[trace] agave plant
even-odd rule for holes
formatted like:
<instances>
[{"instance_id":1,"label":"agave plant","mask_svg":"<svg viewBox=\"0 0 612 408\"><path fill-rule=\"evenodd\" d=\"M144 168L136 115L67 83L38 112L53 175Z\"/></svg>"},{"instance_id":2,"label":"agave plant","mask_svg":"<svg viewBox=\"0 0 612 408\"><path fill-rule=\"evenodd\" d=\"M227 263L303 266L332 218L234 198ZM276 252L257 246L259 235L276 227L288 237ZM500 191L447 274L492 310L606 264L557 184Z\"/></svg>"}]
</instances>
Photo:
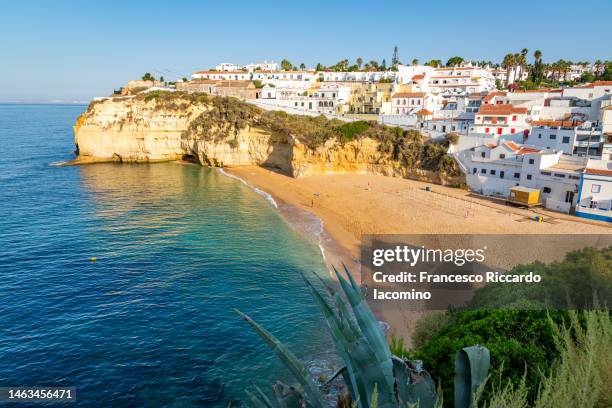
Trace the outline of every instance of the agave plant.
<instances>
[{"instance_id":1,"label":"agave plant","mask_svg":"<svg viewBox=\"0 0 612 408\"><path fill-rule=\"evenodd\" d=\"M353 407L362 408L387 408L408 407L429 408L441 406L442 402L437 393L435 383L420 361L405 359L392 355L386 338L354 279L345 266L346 278L333 268L346 299L325 282L321 280L329 296L323 296L308 279L304 278L324 316L336 349L345 365L325 383L327 384L342 375ZM269 396L258 387L247 392L252 406L256 408L325 408L322 388L314 382L306 368L292 352L270 333L242 312L235 310L252 327L277 355L299 383L291 386L278 382L273 387L273 395ZM479 345L465 348L457 353L455 364L455 408L469 408L472 404L474 394L483 384L487 376L490 358L488 349Z\"/></svg>"}]
</instances>

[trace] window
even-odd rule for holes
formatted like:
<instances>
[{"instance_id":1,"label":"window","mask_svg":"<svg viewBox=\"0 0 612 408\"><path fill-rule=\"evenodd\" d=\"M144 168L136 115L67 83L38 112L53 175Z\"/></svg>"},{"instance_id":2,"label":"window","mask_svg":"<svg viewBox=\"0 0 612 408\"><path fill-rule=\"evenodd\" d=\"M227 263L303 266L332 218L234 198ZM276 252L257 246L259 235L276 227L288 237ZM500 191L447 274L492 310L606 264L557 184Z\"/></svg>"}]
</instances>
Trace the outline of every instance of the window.
<instances>
[{"instance_id":1,"label":"window","mask_svg":"<svg viewBox=\"0 0 612 408\"><path fill-rule=\"evenodd\" d=\"M496 174L496 170L491 170L490 173L491 175L495 175Z\"/></svg>"},{"instance_id":2,"label":"window","mask_svg":"<svg viewBox=\"0 0 612 408\"><path fill-rule=\"evenodd\" d=\"M580 180L580 176L571 175L567 176L570 178L568 179L579 180Z\"/></svg>"},{"instance_id":3,"label":"window","mask_svg":"<svg viewBox=\"0 0 612 408\"><path fill-rule=\"evenodd\" d=\"M545 193L550 194L552 190L550 189L552 188L546 187L543 188L543 193Z\"/></svg>"},{"instance_id":4,"label":"window","mask_svg":"<svg viewBox=\"0 0 612 408\"><path fill-rule=\"evenodd\" d=\"M473 168L473 174L476 174L477 172L477 168Z\"/></svg>"},{"instance_id":5,"label":"window","mask_svg":"<svg viewBox=\"0 0 612 408\"><path fill-rule=\"evenodd\" d=\"M595 209L597 209L598 203L597 201L591 201L590 204L590 208Z\"/></svg>"},{"instance_id":6,"label":"window","mask_svg":"<svg viewBox=\"0 0 612 408\"><path fill-rule=\"evenodd\" d=\"M502 128L497 128L497 134L500 135L502 134Z\"/></svg>"},{"instance_id":7,"label":"window","mask_svg":"<svg viewBox=\"0 0 612 408\"><path fill-rule=\"evenodd\" d=\"M512 116L512 121L516 121L517 120L517 116L515 115Z\"/></svg>"},{"instance_id":8,"label":"window","mask_svg":"<svg viewBox=\"0 0 612 408\"><path fill-rule=\"evenodd\" d=\"M520 173L514 173L514 177L515 179L519 179L520 177Z\"/></svg>"},{"instance_id":9,"label":"window","mask_svg":"<svg viewBox=\"0 0 612 408\"><path fill-rule=\"evenodd\" d=\"M491 128L486 127L488 128L485 128L485 133L489 133L490 129Z\"/></svg>"},{"instance_id":10,"label":"window","mask_svg":"<svg viewBox=\"0 0 612 408\"><path fill-rule=\"evenodd\" d=\"M502 178L503 179L505 175L505 172L504 171L500 171L500 178Z\"/></svg>"},{"instance_id":11,"label":"window","mask_svg":"<svg viewBox=\"0 0 612 408\"><path fill-rule=\"evenodd\" d=\"M534 159L529 159L529 164L534 164L535 163Z\"/></svg>"},{"instance_id":12,"label":"window","mask_svg":"<svg viewBox=\"0 0 612 408\"><path fill-rule=\"evenodd\" d=\"M481 174L486 174L486 169L482 168L484 169L481 169Z\"/></svg>"},{"instance_id":13,"label":"window","mask_svg":"<svg viewBox=\"0 0 612 408\"><path fill-rule=\"evenodd\" d=\"M554 173L554 176L560 178L565 178L565 174L559 173Z\"/></svg>"},{"instance_id":14,"label":"window","mask_svg":"<svg viewBox=\"0 0 612 408\"><path fill-rule=\"evenodd\" d=\"M501 159L505 159L506 155L505 157L505 154L500 154L499 157Z\"/></svg>"},{"instance_id":15,"label":"window","mask_svg":"<svg viewBox=\"0 0 612 408\"><path fill-rule=\"evenodd\" d=\"M540 132L538 135L539 140L540 139L542 138L542 134Z\"/></svg>"},{"instance_id":16,"label":"window","mask_svg":"<svg viewBox=\"0 0 612 408\"><path fill-rule=\"evenodd\" d=\"M486 154L485 152L481 152L481 157L484 158L485 158Z\"/></svg>"},{"instance_id":17,"label":"window","mask_svg":"<svg viewBox=\"0 0 612 408\"><path fill-rule=\"evenodd\" d=\"M511 128L511 134L515 134L515 128Z\"/></svg>"},{"instance_id":18,"label":"window","mask_svg":"<svg viewBox=\"0 0 612 408\"><path fill-rule=\"evenodd\" d=\"M549 139L552 140L556 140L556 135L552 134L550 136L549 134Z\"/></svg>"},{"instance_id":19,"label":"window","mask_svg":"<svg viewBox=\"0 0 612 408\"><path fill-rule=\"evenodd\" d=\"M546 171L542 171L541 174L546 176L550 176L551 174L551 173Z\"/></svg>"},{"instance_id":20,"label":"window","mask_svg":"<svg viewBox=\"0 0 612 408\"><path fill-rule=\"evenodd\" d=\"M567 144L569 143L570 139L570 137L568 136L564 136L562 139L562 143Z\"/></svg>"},{"instance_id":21,"label":"window","mask_svg":"<svg viewBox=\"0 0 612 408\"><path fill-rule=\"evenodd\" d=\"M597 184L593 184L591 187L591 192L594 193L600 193L601 187L601 185Z\"/></svg>"},{"instance_id":22,"label":"window","mask_svg":"<svg viewBox=\"0 0 612 408\"><path fill-rule=\"evenodd\" d=\"M532 175L531 174L527 174L526 177L527 180L531 180L532 179Z\"/></svg>"}]
</instances>

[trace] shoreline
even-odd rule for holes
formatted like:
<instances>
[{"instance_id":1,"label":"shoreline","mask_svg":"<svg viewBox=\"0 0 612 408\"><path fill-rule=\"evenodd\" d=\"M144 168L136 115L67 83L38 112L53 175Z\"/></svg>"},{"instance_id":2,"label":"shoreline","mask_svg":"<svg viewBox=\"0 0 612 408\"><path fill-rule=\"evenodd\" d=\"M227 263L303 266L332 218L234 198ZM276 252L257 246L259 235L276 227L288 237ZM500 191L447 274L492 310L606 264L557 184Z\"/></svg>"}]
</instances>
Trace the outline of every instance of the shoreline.
<instances>
[{"instance_id":1,"label":"shoreline","mask_svg":"<svg viewBox=\"0 0 612 408\"><path fill-rule=\"evenodd\" d=\"M357 281L361 282L360 257L360 241L363 234L582 234L612 234L612 227L604 223L585 223L566 215L538 209L537 214L543 214L549 222L537 223L533 221L535 211L509 207L475 196L468 191L407 179L367 174L343 174L308 176L296 179L269 169L256 166L226 167L224 172L242 180L245 184L269 194L279 203L278 208L284 216L293 208L321 219L327 239L324 244L326 265L340 267L343 261ZM397 307L384 309L372 304L375 317L391 325L390 333L403 337L405 344L409 345L415 322L427 313ZM548 262L561 259L549 258L547 253L538 253L536 259ZM431 187L433 192L426 191L424 187Z\"/></svg>"}]
</instances>

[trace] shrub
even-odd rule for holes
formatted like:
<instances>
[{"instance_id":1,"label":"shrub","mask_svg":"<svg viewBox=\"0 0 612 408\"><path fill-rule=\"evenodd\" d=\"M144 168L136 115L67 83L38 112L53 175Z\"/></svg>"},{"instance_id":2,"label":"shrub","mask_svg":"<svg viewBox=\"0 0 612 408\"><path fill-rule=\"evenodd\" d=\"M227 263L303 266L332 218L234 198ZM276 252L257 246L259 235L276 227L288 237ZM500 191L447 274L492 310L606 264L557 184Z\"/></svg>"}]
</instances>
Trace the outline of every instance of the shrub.
<instances>
[{"instance_id":1,"label":"shrub","mask_svg":"<svg viewBox=\"0 0 612 408\"><path fill-rule=\"evenodd\" d=\"M411 337L412 343L412 347L418 349L424 347L449 320L449 314L444 311L433 311L433 312L417 321L414 328L414 331Z\"/></svg>"}]
</instances>

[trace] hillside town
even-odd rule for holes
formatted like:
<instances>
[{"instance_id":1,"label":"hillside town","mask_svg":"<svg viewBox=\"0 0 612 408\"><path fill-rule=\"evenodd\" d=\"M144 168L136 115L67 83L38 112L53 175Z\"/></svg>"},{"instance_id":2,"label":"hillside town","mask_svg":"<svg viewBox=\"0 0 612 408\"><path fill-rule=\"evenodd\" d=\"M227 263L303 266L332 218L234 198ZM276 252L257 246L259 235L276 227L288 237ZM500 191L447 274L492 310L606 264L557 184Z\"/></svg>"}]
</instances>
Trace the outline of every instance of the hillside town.
<instances>
[{"instance_id":1,"label":"hillside town","mask_svg":"<svg viewBox=\"0 0 612 408\"><path fill-rule=\"evenodd\" d=\"M465 175L468 188L475 193L529 206L533 205L585 218L612 222L612 62L572 63L561 60L552 64L543 64L540 50L533 53L533 63L527 62L527 50L507 55L500 64L467 61L453 56L445 65L438 59L422 64L416 59L410 64L400 64L395 48L391 66L357 59L352 66L346 59L329 68L321 65L309 70L303 63L298 68L285 59L280 64L266 61L242 66L224 62L211 69L193 72L190 77L168 83L147 73L142 80L131 81L120 92L125 95L156 90L195 92L239 98L267 110L281 110L294 114L329 117L347 121L376 121L382 124L417 130L432 140L449 140L453 136L448 153L454 157ZM521 201L525 195L531 197L526 203Z\"/></svg>"}]
</instances>

